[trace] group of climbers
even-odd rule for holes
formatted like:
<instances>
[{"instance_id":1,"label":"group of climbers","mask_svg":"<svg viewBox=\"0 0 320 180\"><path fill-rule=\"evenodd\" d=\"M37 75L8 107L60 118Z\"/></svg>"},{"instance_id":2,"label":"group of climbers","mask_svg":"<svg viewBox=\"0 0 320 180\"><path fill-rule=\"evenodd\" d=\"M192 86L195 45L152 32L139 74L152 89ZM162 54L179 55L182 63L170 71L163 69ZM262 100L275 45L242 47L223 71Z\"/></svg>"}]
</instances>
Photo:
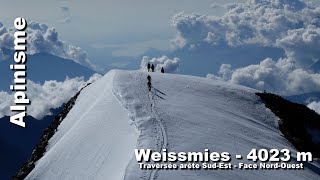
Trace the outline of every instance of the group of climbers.
<instances>
[{"instance_id":1,"label":"group of climbers","mask_svg":"<svg viewBox=\"0 0 320 180\"><path fill-rule=\"evenodd\" d=\"M148 72L155 72L155 68L153 64L148 63L147 68L148 68ZM148 83L147 81L148 89L150 92L152 87L151 81L151 77L149 74L147 77ZM164 73L164 68L162 66L161 70L161 73Z\"/></svg>"},{"instance_id":2,"label":"group of climbers","mask_svg":"<svg viewBox=\"0 0 320 180\"><path fill-rule=\"evenodd\" d=\"M155 68L153 64L148 63L147 68L149 73L150 72L155 72ZM162 66L161 71L161 73L164 73L164 69Z\"/></svg>"}]
</instances>

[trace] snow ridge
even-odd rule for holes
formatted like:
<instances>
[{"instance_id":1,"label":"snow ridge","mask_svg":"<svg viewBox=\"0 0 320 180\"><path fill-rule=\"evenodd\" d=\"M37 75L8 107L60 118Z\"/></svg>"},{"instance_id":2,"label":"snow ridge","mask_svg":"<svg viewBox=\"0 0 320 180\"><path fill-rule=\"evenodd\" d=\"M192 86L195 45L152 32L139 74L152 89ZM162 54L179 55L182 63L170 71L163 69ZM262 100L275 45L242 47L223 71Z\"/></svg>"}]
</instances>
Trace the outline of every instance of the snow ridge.
<instances>
[{"instance_id":1,"label":"snow ridge","mask_svg":"<svg viewBox=\"0 0 320 180\"><path fill-rule=\"evenodd\" d=\"M50 140L45 154L40 160L36 162L35 167L25 179L44 179L48 180L65 179L95 179L99 180L110 179L123 179L124 177L127 165L133 156L133 150L136 144L139 135L134 128L127 122L130 122L127 111L113 94L112 91L115 71L110 71L109 73L82 91L77 99L75 104L58 128L58 130Z\"/></svg>"},{"instance_id":2,"label":"snow ridge","mask_svg":"<svg viewBox=\"0 0 320 180\"><path fill-rule=\"evenodd\" d=\"M46 154L37 162L33 171L28 175L27 179L73 179L156 180L176 179L174 180L197 179L201 180L222 179L284 179L288 180L301 179L319 179L319 175L308 166L302 171L274 170L242 170L236 169L228 171L222 170L208 170L202 169L195 171L191 170L159 171L140 169L134 155L134 149L149 149L160 152L164 149L171 152L202 152L206 149L217 152L229 152L233 157L237 154L244 156L252 149L269 149L273 148L280 149L287 148L295 155L296 150L281 134L277 126L277 117L269 110L264 105L259 97L255 95L256 90L219 81L204 78L172 74L152 73L152 93L147 89L147 72L141 71L118 71L111 71L81 92L74 106L60 125L55 135L50 139ZM232 163L238 163L238 159L232 158ZM244 159L240 162L251 163Z\"/></svg>"}]
</instances>

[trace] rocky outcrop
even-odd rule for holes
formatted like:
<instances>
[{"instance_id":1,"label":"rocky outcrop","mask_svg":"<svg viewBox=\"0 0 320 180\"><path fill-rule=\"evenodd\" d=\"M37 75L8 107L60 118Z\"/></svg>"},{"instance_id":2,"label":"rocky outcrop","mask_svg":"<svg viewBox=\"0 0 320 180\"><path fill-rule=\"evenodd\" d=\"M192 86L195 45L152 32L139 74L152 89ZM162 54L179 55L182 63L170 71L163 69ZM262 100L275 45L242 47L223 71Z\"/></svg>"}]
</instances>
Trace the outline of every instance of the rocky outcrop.
<instances>
[{"instance_id":1,"label":"rocky outcrop","mask_svg":"<svg viewBox=\"0 0 320 180\"><path fill-rule=\"evenodd\" d=\"M63 106L63 110L56 116L55 117L53 121L49 126L49 127L45 129L39 143L37 145L33 151L30 159L24 164L13 178L15 180L21 180L25 178L34 168L35 166L35 162L36 162L45 154L47 145L48 145L48 142L58 129L58 127L60 124L64 119L72 108L78 96L83 88L80 91L66 103ZM88 86L90 84L87 84L84 88Z\"/></svg>"},{"instance_id":2,"label":"rocky outcrop","mask_svg":"<svg viewBox=\"0 0 320 180\"><path fill-rule=\"evenodd\" d=\"M320 143L318 139L316 139L320 133L320 115L315 112L304 105L296 103L291 102L285 99L280 96L270 93L263 92L265 93L256 93L262 100L265 104L276 116L280 118L279 127L284 136L295 146L298 151L307 152L311 152L314 158L320 158Z\"/></svg>"}]
</instances>

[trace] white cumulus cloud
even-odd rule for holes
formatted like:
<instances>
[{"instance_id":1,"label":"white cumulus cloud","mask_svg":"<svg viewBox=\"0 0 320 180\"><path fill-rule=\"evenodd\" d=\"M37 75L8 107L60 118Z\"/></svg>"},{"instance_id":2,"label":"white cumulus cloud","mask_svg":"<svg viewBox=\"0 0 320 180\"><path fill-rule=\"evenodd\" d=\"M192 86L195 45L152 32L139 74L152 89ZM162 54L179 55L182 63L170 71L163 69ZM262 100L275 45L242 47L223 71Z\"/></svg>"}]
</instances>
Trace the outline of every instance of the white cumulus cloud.
<instances>
[{"instance_id":1,"label":"white cumulus cloud","mask_svg":"<svg viewBox=\"0 0 320 180\"><path fill-rule=\"evenodd\" d=\"M160 71L163 66L165 72L169 72L169 73L173 72L177 72L180 65L180 60L179 58L175 58L171 59L166 56L163 56L159 58L149 58L148 56L144 56L142 60L140 65L141 69L147 70L147 64L149 63L154 65L156 71Z\"/></svg>"},{"instance_id":2,"label":"white cumulus cloud","mask_svg":"<svg viewBox=\"0 0 320 180\"><path fill-rule=\"evenodd\" d=\"M320 91L320 74L313 71L310 67L320 60L320 7L302 0L249 0L244 3L236 3L225 5L226 13L220 17L207 15L178 13L172 19L172 24L179 33L173 42L180 48L191 49L203 48L209 51L218 47L226 49L251 47L272 48L282 50L284 53L283 57L276 59L267 58L260 60L260 63L238 68L234 68L229 64L222 64L217 74L207 74L208 78L218 79L247 86L261 90L265 90L285 95L289 95ZM248 54L239 54L240 59L244 59ZM253 51L247 53L257 53Z\"/></svg>"},{"instance_id":3,"label":"white cumulus cloud","mask_svg":"<svg viewBox=\"0 0 320 180\"><path fill-rule=\"evenodd\" d=\"M213 48L217 46L236 47L253 45L263 47L271 47L283 49L288 57L293 58L299 66L307 66L319 60L320 52L317 48L320 42L320 7L298 0L248 0L248 2L236 4L228 4L226 13L222 17L206 15L178 13L172 19L172 24L179 33L174 41L177 47L199 47L208 46Z\"/></svg>"},{"instance_id":4,"label":"white cumulus cloud","mask_svg":"<svg viewBox=\"0 0 320 180\"><path fill-rule=\"evenodd\" d=\"M38 84L32 81L28 80L27 86L28 90L27 95L31 102L31 105L28 105L27 110L27 114L39 119L43 118L44 116L49 114L51 108L59 108L62 104L66 102L72 97L83 87L88 83L91 83L101 77L101 75L95 74L86 82L83 77L78 77L70 79L71 78L66 78L66 80L62 82L55 81L55 80L46 81L42 84ZM0 91L0 102L1 100L0 109L0 118L6 115L12 115L12 112L10 110L10 106L13 105L13 95L6 92Z\"/></svg>"},{"instance_id":5,"label":"white cumulus cloud","mask_svg":"<svg viewBox=\"0 0 320 180\"><path fill-rule=\"evenodd\" d=\"M27 27L27 50L29 54L42 53L47 53L64 58L72 60L80 64L93 69L97 69L91 62L88 57L88 54L81 48L74 45L68 43L60 39L58 33L55 29L44 24L39 23L30 21ZM13 37L14 30L7 28L0 22L0 49L4 48L9 49L13 49L14 35Z\"/></svg>"},{"instance_id":6,"label":"white cumulus cloud","mask_svg":"<svg viewBox=\"0 0 320 180\"><path fill-rule=\"evenodd\" d=\"M261 90L265 90L277 93L283 95L292 95L320 91L320 73L315 73L296 67L295 62L289 59L281 59L277 61L268 58L260 62L260 64L250 65L246 67L236 69L232 69L231 65L222 65L218 74L217 75L211 74L206 75L208 78L224 80L232 83L239 84Z\"/></svg>"},{"instance_id":7,"label":"white cumulus cloud","mask_svg":"<svg viewBox=\"0 0 320 180\"><path fill-rule=\"evenodd\" d=\"M315 111L319 114L320 114L320 102L314 101L309 104L308 105L309 108Z\"/></svg>"}]
</instances>

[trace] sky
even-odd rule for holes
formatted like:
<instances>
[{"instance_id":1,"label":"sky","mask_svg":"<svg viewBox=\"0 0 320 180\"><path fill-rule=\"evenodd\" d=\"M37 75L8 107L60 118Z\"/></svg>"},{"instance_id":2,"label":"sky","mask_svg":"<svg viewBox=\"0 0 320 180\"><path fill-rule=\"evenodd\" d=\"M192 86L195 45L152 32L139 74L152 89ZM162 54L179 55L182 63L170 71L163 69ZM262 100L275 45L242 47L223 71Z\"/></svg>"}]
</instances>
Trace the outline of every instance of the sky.
<instances>
[{"instance_id":1,"label":"sky","mask_svg":"<svg viewBox=\"0 0 320 180\"><path fill-rule=\"evenodd\" d=\"M159 1L141 0L130 1L120 0L93 0L89 1L83 0L53 0L47 1L35 0L31 0L27 3L23 0L5 0L1 2L1 9L0 14L1 20L7 27L11 27L15 17L20 16L24 17L31 21L45 24L50 27L54 27L59 34L60 39L76 45L84 49L87 53L91 61L101 64L115 56L127 56L132 57L144 55L144 52L151 48L162 50L167 50L171 49L171 40L175 38L177 31L172 25L171 21L173 16L178 13L183 12L187 14L196 13L204 15L219 16L223 15L226 11L223 5L230 3L242 3L247 0L203 0L199 1L193 0L176 1L168 0ZM316 0L307 0L319 5L320 2Z\"/></svg>"},{"instance_id":2,"label":"sky","mask_svg":"<svg viewBox=\"0 0 320 180\"><path fill-rule=\"evenodd\" d=\"M199 1L193 0L176 1L168 0L159 1L141 0L130 1L126 0L93 0L89 1L83 0L53 0L47 1L35 0L31 0L27 3L23 0L5 0L1 2L1 9L0 13L1 21L8 27L12 26L12 23L15 17L20 16L36 22L45 24L56 29L61 39L84 49L87 53L91 61L102 65L110 60L114 57L125 56L134 57L143 55L148 49L153 48L160 50L171 50L171 41L177 33L176 29L172 27L171 20L174 15L181 12L185 12L186 14L195 13L206 15L222 16L227 10L221 6L230 3L242 3L247 0L203 0ZM317 0L308 0L317 4L320 4Z\"/></svg>"},{"instance_id":3,"label":"sky","mask_svg":"<svg viewBox=\"0 0 320 180\"><path fill-rule=\"evenodd\" d=\"M170 48L170 41L175 35L175 30L170 23L172 17L176 14L183 11L187 13L197 12L203 14L210 14L219 15L223 14L224 9L218 6L212 7L213 4L227 4L235 0L222 1L224 0L204 0L200 1L192 0L177 1L167 0L160 1L140 0L131 1L117 0L53 0L49 1L31 0L27 3L23 0L16 0L10 1L6 0L1 2L1 7L0 16L3 23L10 27L15 17L19 15L33 21L45 24L56 29L61 39L84 48L88 53L90 58L93 62L100 61L106 57L106 51L108 55L121 56L136 56L140 55L149 48L154 48L162 50L166 50Z\"/></svg>"}]
</instances>

